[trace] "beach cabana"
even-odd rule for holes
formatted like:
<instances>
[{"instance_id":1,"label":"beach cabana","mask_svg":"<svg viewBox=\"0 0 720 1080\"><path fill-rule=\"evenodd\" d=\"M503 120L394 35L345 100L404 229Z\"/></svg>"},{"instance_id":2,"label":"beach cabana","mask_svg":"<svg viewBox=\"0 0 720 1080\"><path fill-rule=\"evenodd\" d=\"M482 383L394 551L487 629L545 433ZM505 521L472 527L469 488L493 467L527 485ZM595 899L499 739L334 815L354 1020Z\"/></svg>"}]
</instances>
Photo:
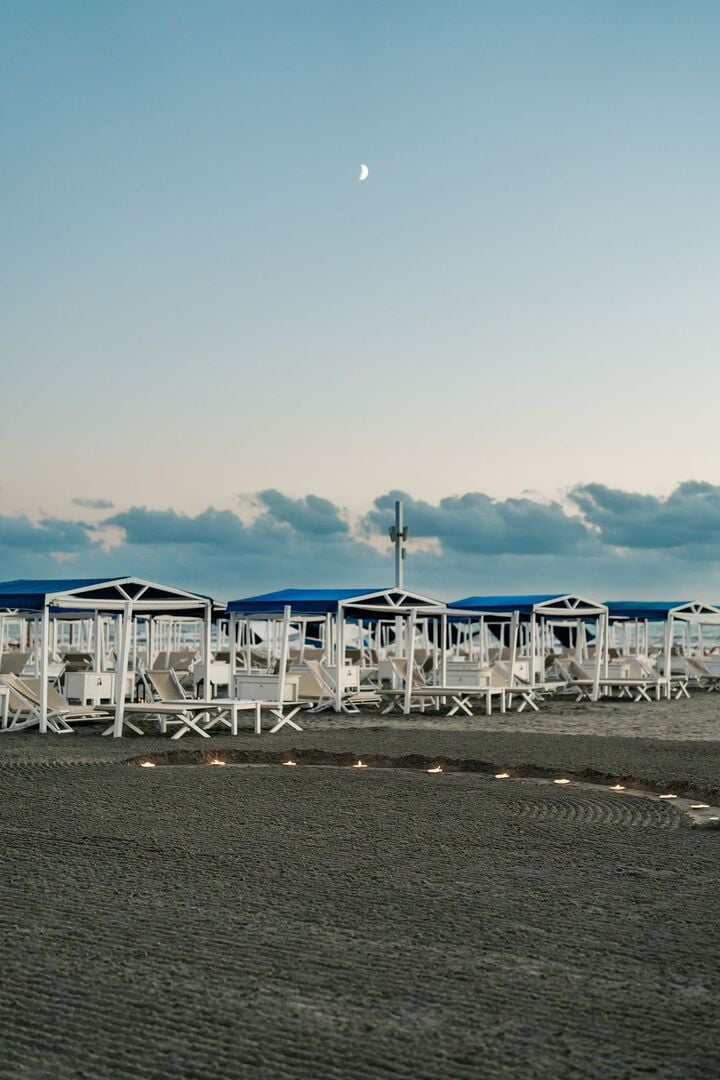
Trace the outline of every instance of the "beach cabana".
<instances>
[{"instance_id":1,"label":"beach cabana","mask_svg":"<svg viewBox=\"0 0 720 1080\"><path fill-rule=\"evenodd\" d=\"M252 623L260 623L265 625L268 667L272 659L272 649L282 650L282 632L278 642L275 630L285 619L297 626L300 632L300 659L304 653L306 640L310 631L322 638L328 660L333 642L333 628L340 602L351 597L365 595L370 589L304 589L290 588L233 600L227 604L229 646L230 650L231 679L235 672L238 648L246 647L246 664L250 667L251 647L258 639L250 629ZM243 638L238 642L238 630L242 626L244 630Z\"/></svg>"},{"instance_id":2,"label":"beach cabana","mask_svg":"<svg viewBox=\"0 0 720 1080\"><path fill-rule=\"evenodd\" d=\"M386 639L392 641L394 656L412 659L417 628L420 622L436 621L440 626L440 632L434 636L439 645L440 682L444 682L447 647L448 618L459 615L442 602L405 589L393 587L382 589L286 589L229 602L231 658L235 657L236 621L262 621L283 620L284 628L281 640L284 646L280 664L280 675L283 668L283 658L287 656L287 635L291 622L304 628L310 623L322 623L326 665L334 669L335 707L340 712L345 685L344 674L349 628L354 626L362 649L363 631L374 632L376 643L381 641L381 630L386 631ZM408 712L413 680L406 677L406 697L405 708Z\"/></svg>"},{"instance_id":3,"label":"beach cabana","mask_svg":"<svg viewBox=\"0 0 720 1080\"><path fill-rule=\"evenodd\" d=\"M649 647L649 624L661 624L663 628L663 674L669 678L672 673L672 653L675 633L678 626L697 629L698 651L703 658L703 627L720 627L720 607L700 601L636 601L610 600L606 602L610 623L624 627L633 625L637 653L641 651L641 638L644 638L644 649L647 654Z\"/></svg>"},{"instance_id":4,"label":"beach cabana","mask_svg":"<svg viewBox=\"0 0 720 1080\"><path fill-rule=\"evenodd\" d=\"M576 642L581 643L585 638L587 624L594 621L596 625L592 698L598 700L607 647L608 610L606 605L576 594L524 594L520 595L470 596L451 602L450 609L462 609L476 612L487 622L493 616L511 616L510 639L510 669L513 676L518 652L520 627L524 626L526 630L529 664L529 682L532 687L545 678L544 660L548 631L574 630Z\"/></svg>"},{"instance_id":5,"label":"beach cabana","mask_svg":"<svg viewBox=\"0 0 720 1080\"><path fill-rule=\"evenodd\" d=\"M107 579L64 579L34 580L22 579L0 582L0 612L36 618L38 627L36 646L39 650L40 692L41 696L39 728L43 734L47 731L48 705L48 670L51 639L51 620L69 613L97 618L101 615L113 615L117 621L118 654L115 669L115 711L113 735L118 738L123 732L125 689L129 667L133 620L138 616L169 615L201 619L204 625L204 653L207 661L210 657L213 608L213 601L208 597L132 577Z\"/></svg>"},{"instance_id":6,"label":"beach cabana","mask_svg":"<svg viewBox=\"0 0 720 1080\"><path fill-rule=\"evenodd\" d=\"M439 623L439 671L437 675L442 686L446 681L448 617L452 614L444 602L400 588L390 588L347 598L341 601L338 606L336 658L336 711L342 711L342 685L341 674L344 663L345 639L345 629L347 621L361 621L373 624L392 622L394 629L397 657L404 655L407 665L403 711L407 715L411 710L413 679L414 646L417 626L420 621Z\"/></svg>"},{"instance_id":7,"label":"beach cabana","mask_svg":"<svg viewBox=\"0 0 720 1080\"><path fill-rule=\"evenodd\" d=\"M355 588L314 589L289 588L232 600L227 605L230 675L230 687L234 686L239 648L245 648L245 665L248 673L252 667L253 647L256 637L253 631L253 624L261 623L265 625L266 668L270 672L273 660L273 651L277 651L278 669L278 694L282 700L284 694L287 665L290 652L289 638L292 625L298 626L300 641L298 662L303 664L309 628L322 637L326 662L330 663L336 634L339 604L345 599L364 595L371 590Z\"/></svg>"}]
</instances>

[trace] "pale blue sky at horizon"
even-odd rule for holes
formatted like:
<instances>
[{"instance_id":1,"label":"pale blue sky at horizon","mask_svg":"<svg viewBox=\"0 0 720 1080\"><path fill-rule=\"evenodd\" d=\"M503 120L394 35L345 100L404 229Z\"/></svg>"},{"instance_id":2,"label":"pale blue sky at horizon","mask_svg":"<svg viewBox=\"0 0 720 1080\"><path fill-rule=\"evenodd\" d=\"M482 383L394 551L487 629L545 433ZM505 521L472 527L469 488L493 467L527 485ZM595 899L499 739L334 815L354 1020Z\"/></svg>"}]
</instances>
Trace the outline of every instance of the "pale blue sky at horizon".
<instances>
[{"instance_id":1,"label":"pale blue sky at horizon","mask_svg":"<svg viewBox=\"0 0 720 1080\"><path fill-rule=\"evenodd\" d=\"M720 232L720 5L696 2L271 2L4 2L0 3L0 233L2 240L0 323L4 401L0 502L0 576L125 569L223 593L291 584L374 584L387 575L387 560L363 539L380 525L373 504L390 490L406 491L424 551L416 556L417 584L451 592L582 587L610 594L720 593L712 558L720 533L720 467L717 455ZM356 181L361 161L371 168L366 183Z\"/></svg>"}]
</instances>

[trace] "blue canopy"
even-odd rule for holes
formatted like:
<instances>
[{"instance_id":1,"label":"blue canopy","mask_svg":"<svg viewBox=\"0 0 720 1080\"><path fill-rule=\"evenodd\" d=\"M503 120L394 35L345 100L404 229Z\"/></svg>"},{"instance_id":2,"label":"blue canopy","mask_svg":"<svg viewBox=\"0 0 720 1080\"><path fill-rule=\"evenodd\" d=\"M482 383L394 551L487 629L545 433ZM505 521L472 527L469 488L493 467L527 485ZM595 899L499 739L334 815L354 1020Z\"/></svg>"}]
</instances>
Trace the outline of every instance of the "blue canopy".
<instances>
[{"instance_id":1,"label":"blue canopy","mask_svg":"<svg viewBox=\"0 0 720 1080\"><path fill-rule=\"evenodd\" d=\"M45 607L46 597L61 592L73 591L101 584L107 580L123 580L122 578L112 579L19 579L0 582L0 608L28 611L41 611Z\"/></svg>"},{"instance_id":2,"label":"blue canopy","mask_svg":"<svg viewBox=\"0 0 720 1080\"><path fill-rule=\"evenodd\" d=\"M293 615L321 615L337 613L339 603L348 600L381 591L375 588L363 589L286 589L241 599L231 600L227 606L228 612L246 616L260 615L283 614L285 606L290 606Z\"/></svg>"},{"instance_id":3,"label":"blue canopy","mask_svg":"<svg viewBox=\"0 0 720 1080\"><path fill-rule=\"evenodd\" d=\"M564 594L556 593L550 594L507 596L472 596L449 603L448 607L482 612L510 614L517 611L522 614L532 614L537 605L549 602Z\"/></svg>"},{"instance_id":4,"label":"blue canopy","mask_svg":"<svg viewBox=\"0 0 720 1080\"><path fill-rule=\"evenodd\" d=\"M685 600L671 601L621 601L611 600L605 602L611 619L647 620L652 621L667 621L670 611L690 602Z\"/></svg>"},{"instance_id":5,"label":"blue canopy","mask_svg":"<svg viewBox=\"0 0 720 1080\"><path fill-rule=\"evenodd\" d=\"M50 606L54 610L87 610L88 601L96 611L118 611L130 599L136 612L162 613L164 606L178 616L185 611L194 616L211 598L127 576L122 577L91 579L22 579L0 582L0 610L18 610L26 612L39 612L44 610L50 597L66 594L62 603Z\"/></svg>"}]
</instances>

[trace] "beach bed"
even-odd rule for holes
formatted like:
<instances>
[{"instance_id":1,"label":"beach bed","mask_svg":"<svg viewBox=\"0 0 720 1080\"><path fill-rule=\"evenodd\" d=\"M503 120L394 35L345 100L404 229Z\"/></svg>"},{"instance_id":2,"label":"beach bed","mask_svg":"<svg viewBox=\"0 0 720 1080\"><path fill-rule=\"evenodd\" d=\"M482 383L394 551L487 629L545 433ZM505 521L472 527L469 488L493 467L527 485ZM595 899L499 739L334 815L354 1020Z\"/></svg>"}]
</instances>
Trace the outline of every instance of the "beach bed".
<instances>
[{"instance_id":1,"label":"beach bed","mask_svg":"<svg viewBox=\"0 0 720 1080\"><path fill-rule=\"evenodd\" d=\"M485 715L491 715L493 710L493 700L497 699L500 713L505 714L508 690L504 687L489 686L479 687L445 687L426 686L412 689L411 703L414 707L424 712L428 706L440 711L446 705L451 705L445 715L452 716L459 712L473 717L473 703L478 700L483 701ZM383 715L397 710L402 712L406 694L405 690L382 689L377 692L387 703L382 710Z\"/></svg>"}]
</instances>

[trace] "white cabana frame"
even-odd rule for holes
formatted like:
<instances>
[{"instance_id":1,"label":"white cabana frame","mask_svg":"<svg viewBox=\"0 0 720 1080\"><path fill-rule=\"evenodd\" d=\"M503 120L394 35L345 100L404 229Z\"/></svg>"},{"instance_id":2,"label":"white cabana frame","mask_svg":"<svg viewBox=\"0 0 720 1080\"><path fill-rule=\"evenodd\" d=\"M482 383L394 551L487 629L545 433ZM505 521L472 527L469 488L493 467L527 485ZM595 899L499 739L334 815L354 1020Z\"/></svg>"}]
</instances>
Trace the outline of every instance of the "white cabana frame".
<instances>
[{"instance_id":1,"label":"white cabana frame","mask_svg":"<svg viewBox=\"0 0 720 1080\"><path fill-rule=\"evenodd\" d=\"M48 725L48 696L47 689L51 615L65 611L114 614L120 623L119 648L115 676L115 710L112 737L122 737L124 721L125 687L129 664L133 616L141 614L187 614L204 620L204 655L210 662L213 603L212 599L180 589L133 577L124 577L104 580L79 581L66 588L63 581L20 581L16 583L4 583L4 594L12 599L12 586L17 583L17 594L29 598L24 609L40 616L40 680L41 702L39 731L46 734ZM0 591L0 605L4 596Z\"/></svg>"},{"instance_id":2,"label":"white cabana frame","mask_svg":"<svg viewBox=\"0 0 720 1080\"><path fill-rule=\"evenodd\" d=\"M405 680L405 690L403 712L408 715L411 710L413 684L412 663L416 624L421 617L437 619L440 626L440 684L445 686L447 679L447 636L448 618L477 617L477 613L449 608L444 602L397 587L350 598L339 602L336 624L335 712L342 712L343 684L342 678L345 656L345 621L348 616L356 615L371 619L396 620L396 641L404 629L405 650L408 661L408 676Z\"/></svg>"},{"instance_id":3,"label":"white cabana frame","mask_svg":"<svg viewBox=\"0 0 720 1080\"><path fill-rule=\"evenodd\" d=\"M512 616L510 643L511 655L511 669L513 673L518 651L521 625L527 628L526 642L529 648L529 680L532 687L544 679L544 645L547 627L576 628L578 636L584 635L586 621L597 620L596 652L591 694L592 700L599 700L601 681L607 662L608 624L608 610L605 604L574 593L561 594L486 596L466 597L450 605L454 611L458 606L491 613L495 616L502 613Z\"/></svg>"}]
</instances>

